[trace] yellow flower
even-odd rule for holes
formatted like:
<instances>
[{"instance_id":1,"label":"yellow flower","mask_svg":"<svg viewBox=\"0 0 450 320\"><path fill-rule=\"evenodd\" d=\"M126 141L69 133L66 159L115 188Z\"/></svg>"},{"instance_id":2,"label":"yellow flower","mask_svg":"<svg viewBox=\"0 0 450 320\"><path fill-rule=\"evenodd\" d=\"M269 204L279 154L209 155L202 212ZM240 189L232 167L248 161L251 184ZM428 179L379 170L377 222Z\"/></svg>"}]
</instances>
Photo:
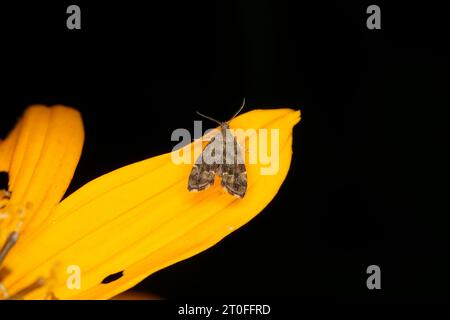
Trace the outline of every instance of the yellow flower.
<instances>
[{"instance_id":1,"label":"yellow flower","mask_svg":"<svg viewBox=\"0 0 450 320\"><path fill-rule=\"evenodd\" d=\"M292 154L292 128L300 119L300 112L289 109L255 110L245 113L231 121L230 128L279 129L279 169L276 174L264 175L260 174L261 164L247 164L248 184L247 195L242 199L237 199L221 189L218 183L207 190L196 193L187 192L187 181L192 165L173 163L171 152L126 166L95 179L61 201L73 175L82 150L84 134L81 116L76 110L61 106L48 107L34 106L29 108L8 137L0 143L0 171L9 173L9 187L0 194L0 247L3 246L4 259L0 258L0 297L34 299L108 299L132 287L151 274L165 267L192 256L212 246L257 215L275 196L288 172Z\"/></svg>"}]
</instances>

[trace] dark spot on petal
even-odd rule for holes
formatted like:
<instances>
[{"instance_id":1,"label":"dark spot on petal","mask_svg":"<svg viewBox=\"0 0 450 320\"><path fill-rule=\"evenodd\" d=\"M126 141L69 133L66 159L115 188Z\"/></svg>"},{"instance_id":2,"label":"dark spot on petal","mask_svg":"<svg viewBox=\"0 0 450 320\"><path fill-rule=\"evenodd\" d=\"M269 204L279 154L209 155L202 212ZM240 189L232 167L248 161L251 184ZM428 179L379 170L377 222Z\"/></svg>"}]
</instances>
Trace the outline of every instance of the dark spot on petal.
<instances>
[{"instance_id":1,"label":"dark spot on petal","mask_svg":"<svg viewBox=\"0 0 450 320\"><path fill-rule=\"evenodd\" d=\"M59 299L52 291L50 294L50 300L59 300Z\"/></svg>"},{"instance_id":2,"label":"dark spot on petal","mask_svg":"<svg viewBox=\"0 0 450 320\"><path fill-rule=\"evenodd\" d=\"M2 267L0 270L0 282L2 282L11 272L11 270L5 267Z\"/></svg>"},{"instance_id":3,"label":"dark spot on petal","mask_svg":"<svg viewBox=\"0 0 450 320\"><path fill-rule=\"evenodd\" d=\"M123 276L123 271L120 271L120 272L109 275L103 279L101 283L103 284L107 284L111 282L115 281L119 279Z\"/></svg>"},{"instance_id":4,"label":"dark spot on petal","mask_svg":"<svg viewBox=\"0 0 450 320\"><path fill-rule=\"evenodd\" d=\"M0 171L0 190L9 190L9 176L8 172L4 171Z\"/></svg>"}]
</instances>

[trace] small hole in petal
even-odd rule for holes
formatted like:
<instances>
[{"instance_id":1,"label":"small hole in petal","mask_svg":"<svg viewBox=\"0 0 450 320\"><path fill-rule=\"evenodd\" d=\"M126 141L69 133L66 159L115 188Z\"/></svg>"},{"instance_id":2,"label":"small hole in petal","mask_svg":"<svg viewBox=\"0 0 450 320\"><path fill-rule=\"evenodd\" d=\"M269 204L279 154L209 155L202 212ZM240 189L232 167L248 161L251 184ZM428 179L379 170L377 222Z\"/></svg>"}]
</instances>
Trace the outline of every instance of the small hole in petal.
<instances>
[{"instance_id":1,"label":"small hole in petal","mask_svg":"<svg viewBox=\"0 0 450 320\"><path fill-rule=\"evenodd\" d=\"M120 271L120 272L109 275L103 279L101 283L103 284L107 284L117 280L121 278L123 275L123 271Z\"/></svg>"},{"instance_id":2,"label":"small hole in petal","mask_svg":"<svg viewBox=\"0 0 450 320\"><path fill-rule=\"evenodd\" d=\"M9 189L9 176L8 172L4 171L0 171L0 190L3 190L8 191Z\"/></svg>"}]
</instances>

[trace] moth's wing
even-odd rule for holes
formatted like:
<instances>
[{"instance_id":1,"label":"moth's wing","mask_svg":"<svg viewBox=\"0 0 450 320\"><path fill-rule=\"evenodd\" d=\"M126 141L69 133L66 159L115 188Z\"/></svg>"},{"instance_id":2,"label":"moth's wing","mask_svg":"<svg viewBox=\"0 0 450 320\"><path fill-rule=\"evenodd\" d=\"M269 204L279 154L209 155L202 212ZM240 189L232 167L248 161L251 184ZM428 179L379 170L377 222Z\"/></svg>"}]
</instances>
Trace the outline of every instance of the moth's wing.
<instances>
[{"instance_id":1,"label":"moth's wing","mask_svg":"<svg viewBox=\"0 0 450 320\"><path fill-rule=\"evenodd\" d=\"M243 198L246 192L247 186L247 175L245 166L244 161L242 155L241 147L233 135L227 133L225 141L226 145L232 144L234 148L225 148L224 152L225 160L226 160L222 166L221 171L221 185L231 194L240 198ZM234 154L230 154L231 151ZM231 161L227 160L231 159Z\"/></svg>"},{"instance_id":2,"label":"moth's wing","mask_svg":"<svg viewBox=\"0 0 450 320\"><path fill-rule=\"evenodd\" d=\"M221 132L212 138L194 164L188 179L188 191L200 191L205 189L214 184L215 175L220 174L220 167L217 163L209 161L208 156L213 155L217 147L217 143L221 143Z\"/></svg>"}]
</instances>

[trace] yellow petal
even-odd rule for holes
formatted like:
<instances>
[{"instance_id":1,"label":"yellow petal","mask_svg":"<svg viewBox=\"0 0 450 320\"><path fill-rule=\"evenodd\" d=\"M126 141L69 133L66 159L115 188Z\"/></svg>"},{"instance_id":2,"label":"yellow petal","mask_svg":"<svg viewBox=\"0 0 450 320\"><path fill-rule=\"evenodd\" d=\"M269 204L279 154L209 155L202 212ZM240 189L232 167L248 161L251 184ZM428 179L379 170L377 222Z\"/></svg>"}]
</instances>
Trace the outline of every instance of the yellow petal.
<instances>
[{"instance_id":1,"label":"yellow petal","mask_svg":"<svg viewBox=\"0 0 450 320\"><path fill-rule=\"evenodd\" d=\"M22 121L19 121L19 122L14 128L11 132L6 139L0 142L0 171L4 171L8 172L10 170L12 157L15 148L22 123Z\"/></svg>"},{"instance_id":2,"label":"yellow petal","mask_svg":"<svg viewBox=\"0 0 450 320\"><path fill-rule=\"evenodd\" d=\"M261 164L246 164L248 179L247 195L242 199L237 199L227 193L217 184L205 191L194 193L187 192L187 181L192 165L177 165L172 162L170 153L159 156L121 168L90 182L64 200L50 216L52 221L27 241L18 244L14 255L9 256L5 263L12 272L3 283L12 293L25 287L39 277L49 277L50 270L58 269L58 284L51 288L58 299L105 299L110 298L133 286L149 275L167 266L192 256L210 247L257 215L275 196L288 172L292 154L292 128L300 119L300 112L289 109L255 110L239 116L230 123L231 128L279 129L279 171L273 175L260 175ZM81 272L81 285L78 290L66 286L66 270L70 265L79 267ZM123 271L123 277L107 284L101 284L104 277ZM47 289L43 288L29 294L26 298L33 299L43 298Z\"/></svg>"},{"instance_id":3,"label":"yellow petal","mask_svg":"<svg viewBox=\"0 0 450 320\"><path fill-rule=\"evenodd\" d=\"M124 292L113 298L111 299L114 300L160 300L162 299L158 295L145 292L143 292L130 290L125 292Z\"/></svg>"},{"instance_id":4,"label":"yellow petal","mask_svg":"<svg viewBox=\"0 0 450 320\"><path fill-rule=\"evenodd\" d=\"M81 117L78 111L64 106L55 106L50 108L43 106L37 105L28 108L25 112L23 117L0 147L0 171L8 171L10 179L10 188L12 195L7 209L12 216L17 215L20 210L21 217L17 219L10 219L10 223L6 222L2 225L2 241L7 234L8 227L14 230L20 222L21 226L19 242L28 234L42 223L50 212L62 198L71 180L80 156L84 138L84 132Z\"/></svg>"}]
</instances>

